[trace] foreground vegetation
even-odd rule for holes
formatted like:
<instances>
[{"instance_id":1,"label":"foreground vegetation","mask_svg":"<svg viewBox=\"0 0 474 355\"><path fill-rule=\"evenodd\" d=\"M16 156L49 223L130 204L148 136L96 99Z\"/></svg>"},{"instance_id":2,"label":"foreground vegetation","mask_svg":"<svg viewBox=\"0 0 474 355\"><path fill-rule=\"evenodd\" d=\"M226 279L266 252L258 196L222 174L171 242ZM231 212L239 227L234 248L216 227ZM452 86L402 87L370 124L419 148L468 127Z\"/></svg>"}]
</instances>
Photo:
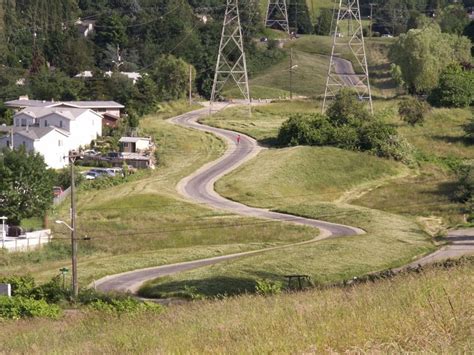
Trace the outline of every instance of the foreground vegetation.
<instances>
[{"instance_id":1,"label":"foreground vegetation","mask_svg":"<svg viewBox=\"0 0 474 355\"><path fill-rule=\"evenodd\" d=\"M474 328L473 320L474 300L469 295L474 293L472 278L474 271L474 259L468 259L454 267L428 268L422 272L400 275L394 278L342 288L317 289L299 293L287 293L270 297L244 295L220 300L204 301L169 307L162 314L147 313L119 316L93 312L80 312L70 313L61 321L41 319L2 323L3 331L0 335L0 349L5 352L21 353L30 351L67 353L74 352L79 348L86 353L115 353L119 352L140 353L205 353L328 352L410 352L469 353L474 350L472 335Z\"/></svg>"}]
</instances>

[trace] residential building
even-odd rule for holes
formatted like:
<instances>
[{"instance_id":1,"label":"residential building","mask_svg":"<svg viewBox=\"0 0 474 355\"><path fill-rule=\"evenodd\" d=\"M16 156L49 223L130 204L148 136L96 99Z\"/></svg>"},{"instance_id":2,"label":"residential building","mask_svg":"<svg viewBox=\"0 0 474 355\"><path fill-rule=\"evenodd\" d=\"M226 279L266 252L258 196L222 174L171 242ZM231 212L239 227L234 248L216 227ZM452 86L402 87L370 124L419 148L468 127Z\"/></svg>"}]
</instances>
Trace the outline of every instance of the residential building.
<instances>
[{"instance_id":1,"label":"residential building","mask_svg":"<svg viewBox=\"0 0 474 355\"><path fill-rule=\"evenodd\" d=\"M61 168L69 163L65 158L70 150L79 150L79 148L89 145L91 141L102 135L102 116L95 112L89 109L66 108L60 107L28 107L17 113L14 117L14 126L10 127L1 127L0 131L2 131L7 134L0 139L0 148L7 147L12 147L16 149L23 145L29 151L34 151L39 153L44 156L46 164L52 168Z\"/></svg>"},{"instance_id":2,"label":"residential building","mask_svg":"<svg viewBox=\"0 0 474 355\"><path fill-rule=\"evenodd\" d=\"M0 138L0 148L7 147L18 149L23 146L28 151L33 151L38 152L43 155L46 164L51 168L58 169L63 167L68 164L68 158L69 148L67 142L69 138L69 133L64 130L51 126L47 127L40 127L10 128L10 132L5 136Z\"/></svg>"},{"instance_id":3,"label":"residential building","mask_svg":"<svg viewBox=\"0 0 474 355\"><path fill-rule=\"evenodd\" d=\"M139 153L147 151L152 148L151 138L139 137L121 137L119 141L120 145L120 151L126 153Z\"/></svg>"},{"instance_id":4,"label":"residential building","mask_svg":"<svg viewBox=\"0 0 474 355\"><path fill-rule=\"evenodd\" d=\"M39 100L31 100L26 96L21 96L18 100L14 100L5 102L5 106L18 111L26 108L33 107L52 108L56 107L75 108L94 110L100 114L107 113L120 117L122 116L125 106L122 105L114 101L64 101L60 102Z\"/></svg>"}]
</instances>

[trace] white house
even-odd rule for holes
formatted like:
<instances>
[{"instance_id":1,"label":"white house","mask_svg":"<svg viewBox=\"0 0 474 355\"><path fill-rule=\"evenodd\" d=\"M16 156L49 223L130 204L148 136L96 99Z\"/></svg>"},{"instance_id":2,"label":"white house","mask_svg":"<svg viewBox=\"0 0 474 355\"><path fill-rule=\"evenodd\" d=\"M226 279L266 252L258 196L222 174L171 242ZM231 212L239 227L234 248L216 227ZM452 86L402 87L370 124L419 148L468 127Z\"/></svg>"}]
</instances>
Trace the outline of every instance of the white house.
<instances>
[{"instance_id":1,"label":"white house","mask_svg":"<svg viewBox=\"0 0 474 355\"><path fill-rule=\"evenodd\" d=\"M151 138L141 137L121 137L119 141L121 150L121 152L132 153L137 153L145 151L150 149L152 145L151 140Z\"/></svg>"},{"instance_id":2,"label":"white house","mask_svg":"<svg viewBox=\"0 0 474 355\"><path fill-rule=\"evenodd\" d=\"M14 116L14 126L8 129L1 129L8 134L4 137L0 138L0 148L7 147L17 148L23 146L29 151L33 150L43 155L48 166L52 168L62 168L69 162L65 158L70 150L79 150L79 148L89 145L91 141L102 135L102 116L96 112L89 109L68 108L58 107L30 107L22 110Z\"/></svg>"},{"instance_id":3,"label":"white house","mask_svg":"<svg viewBox=\"0 0 474 355\"><path fill-rule=\"evenodd\" d=\"M10 134L0 138L0 147L11 147L18 149L23 146L28 151L33 151L38 152L43 156L48 167L58 169L63 167L69 163L67 158L69 151L67 144L69 137L69 133L61 129L51 126L48 127L27 127L19 129L17 128L12 129Z\"/></svg>"},{"instance_id":4,"label":"white house","mask_svg":"<svg viewBox=\"0 0 474 355\"><path fill-rule=\"evenodd\" d=\"M28 127L32 126L41 127L46 127L53 126L63 130L69 133L69 137L67 144L71 150L77 149L81 146L89 145L91 141L102 135L102 116L96 112L89 109L65 108L60 107L46 108L31 107L23 110L14 116L14 123L15 127Z\"/></svg>"}]
</instances>

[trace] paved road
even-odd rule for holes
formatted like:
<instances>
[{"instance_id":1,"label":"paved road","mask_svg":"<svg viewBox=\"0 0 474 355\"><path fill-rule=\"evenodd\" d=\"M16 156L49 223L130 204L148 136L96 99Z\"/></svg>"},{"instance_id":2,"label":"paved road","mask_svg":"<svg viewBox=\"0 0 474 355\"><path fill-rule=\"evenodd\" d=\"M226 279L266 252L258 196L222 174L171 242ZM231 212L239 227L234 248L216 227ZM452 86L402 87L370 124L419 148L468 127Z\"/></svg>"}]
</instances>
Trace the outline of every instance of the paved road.
<instances>
[{"instance_id":1,"label":"paved road","mask_svg":"<svg viewBox=\"0 0 474 355\"><path fill-rule=\"evenodd\" d=\"M354 87L358 86L366 87L366 85L361 81L359 76L355 73L352 63L348 60L337 57L334 57L333 60L334 66L337 74L345 85Z\"/></svg>"},{"instance_id":2,"label":"paved road","mask_svg":"<svg viewBox=\"0 0 474 355\"><path fill-rule=\"evenodd\" d=\"M172 123L186 127L213 133L227 141L229 147L226 153L217 161L207 164L196 172L179 183L177 189L184 196L193 201L208 205L221 210L227 210L240 215L280 221L310 226L317 228L321 231L318 236L312 240L291 245L291 246L302 245L315 242L323 239L362 234L362 230L357 228L273 212L267 210L249 207L245 205L225 199L214 191L214 183L221 177L239 166L256 155L261 149L255 140L242 134L239 144L237 144L237 133L198 124L197 120L207 114L208 109L202 109L170 119ZM138 270L110 276L104 278L95 282L94 286L101 291L136 292L147 281L160 277L255 254L288 247L290 245L217 257ZM422 265L452 257L457 257L468 254L474 254L474 229L451 231L447 237L451 244L444 247L434 253L424 257L407 266L413 266Z\"/></svg>"},{"instance_id":3,"label":"paved road","mask_svg":"<svg viewBox=\"0 0 474 355\"><path fill-rule=\"evenodd\" d=\"M311 243L328 238L340 237L361 234L365 232L358 228L274 212L268 210L249 207L245 205L225 199L214 191L214 184L218 179L258 154L262 149L255 140L240 133L240 140L237 145L237 133L207 126L197 123L198 119L207 115L209 109L201 109L170 119L172 123L185 127L213 133L228 142L228 150L221 158L204 166L192 175L184 179L178 184L177 189L181 194L194 202L198 202L217 209L230 211L240 215L310 226L320 229L319 235L312 240L294 244L212 258L138 270L106 277L95 282L93 286L100 291L136 292L144 282L155 278L201 267L224 261L277 249ZM221 104L219 108L214 106L214 110L225 107Z\"/></svg>"},{"instance_id":4,"label":"paved road","mask_svg":"<svg viewBox=\"0 0 474 355\"><path fill-rule=\"evenodd\" d=\"M467 228L469 229L464 229L449 231L446 239L448 243L435 252L428 255L399 269L403 269L430 264L434 262L441 261L451 258L458 258L467 255L474 255L474 228Z\"/></svg>"}]
</instances>

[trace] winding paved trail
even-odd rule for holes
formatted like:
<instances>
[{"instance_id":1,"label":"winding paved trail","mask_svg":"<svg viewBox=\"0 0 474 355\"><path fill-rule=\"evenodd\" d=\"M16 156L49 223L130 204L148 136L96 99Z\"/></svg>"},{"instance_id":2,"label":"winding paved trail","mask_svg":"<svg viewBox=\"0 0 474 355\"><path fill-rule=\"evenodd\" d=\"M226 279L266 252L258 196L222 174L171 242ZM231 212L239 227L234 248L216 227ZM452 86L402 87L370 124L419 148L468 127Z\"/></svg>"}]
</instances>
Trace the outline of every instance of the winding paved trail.
<instances>
[{"instance_id":1,"label":"winding paved trail","mask_svg":"<svg viewBox=\"0 0 474 355\"><path fill-rule=\"evenodd\" d=\"M196 121L208 114L208 109L204 108L170 119L171 123L185 127L212 133L224 139L228 145L228 149L224 155L216 161L208 163L193 174L185 178L178 184L177 189L179 193L191 201L201 203L217 209L230 211L239 215L273 220L309 226L320 229L320 234L315 238L308 241L253 251L221 256L193 261L160 266L137 270L106 277L94 282L93 286L97 289L105 292L112 291L136 293L145 282L153 279L226 261L279 249L312 243L325 239L362 234L364 231L358 228L274 212L268 210L250 207L224 198L216 193L214 189L214 183L223 176L257 155L262 149L255 140L240 133L240 140L237 144L238 133L201 124ZM437 251L395 271L446 259L474 253L474 228L450 232L447 239L450 243ZM220 105L220 110L227 105Z\"/></svg>"},{"instance_id":2,"label":"winding paved trail","mask_svg":"<svg viewBox=\"0 0 474 355\"><path fill-rule=\"evenodd\" d=\"M223 176L257 155L262 149L253 138L240 134L240 139L237 143L238 133L222 129L207 126L196 122L200 118L205 117L209 110L205 108L178 116L169 120L171 123L185 127L212 133L225 140L229 146L226 153L216 161L208 163L193 174L183 179L177 186L178 192L191 201L201 203L217 209L229 211L244 216L253 217L303 225L309 226L319 229L320 233L316 238L308 241L254 251L228 255L181 263L143 269L105 277L95 282L94 287L101 291L136 292L142 284L151 279L201 267L221 262L268 251L311 243L329 238L358 235L366 232L358 228L295 216L247 206L224 198L216 193L214 189L214 183ZM220 104L219 110L227 106Z\"/></svg>"}]
</instances>

